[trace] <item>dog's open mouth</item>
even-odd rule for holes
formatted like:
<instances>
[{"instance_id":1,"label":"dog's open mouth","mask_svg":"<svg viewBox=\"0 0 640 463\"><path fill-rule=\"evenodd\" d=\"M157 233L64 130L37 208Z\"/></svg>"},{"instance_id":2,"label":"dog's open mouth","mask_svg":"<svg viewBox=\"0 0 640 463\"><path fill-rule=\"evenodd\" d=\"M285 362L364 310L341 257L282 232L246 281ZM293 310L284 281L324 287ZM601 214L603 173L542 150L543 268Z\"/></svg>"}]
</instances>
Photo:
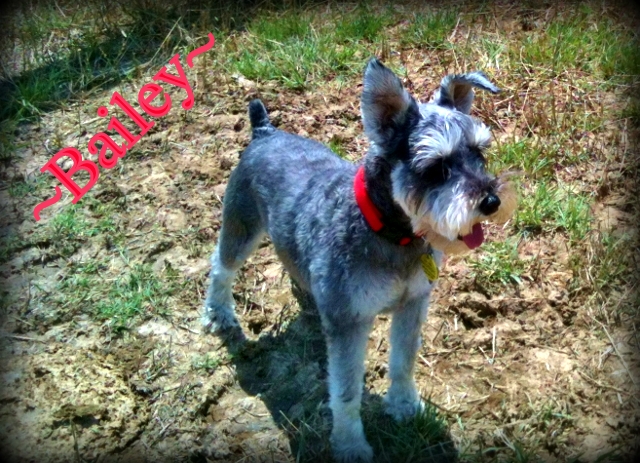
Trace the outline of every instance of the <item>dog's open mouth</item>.
<instances>
[{"instance_id":1,"label":"dog's open mouth","mask_svg":"<svg viewBox=\"0 0 640 463\"><path fill-rule=\"evenodd\" d=\"M484 239L484 234L483 227L481 223L476 223L472 228L471 233L463 236L459 236L458 239L462 240L466 244L469 249L474 249L478 247L483 243Z\"/></svg>"}]
</instances>

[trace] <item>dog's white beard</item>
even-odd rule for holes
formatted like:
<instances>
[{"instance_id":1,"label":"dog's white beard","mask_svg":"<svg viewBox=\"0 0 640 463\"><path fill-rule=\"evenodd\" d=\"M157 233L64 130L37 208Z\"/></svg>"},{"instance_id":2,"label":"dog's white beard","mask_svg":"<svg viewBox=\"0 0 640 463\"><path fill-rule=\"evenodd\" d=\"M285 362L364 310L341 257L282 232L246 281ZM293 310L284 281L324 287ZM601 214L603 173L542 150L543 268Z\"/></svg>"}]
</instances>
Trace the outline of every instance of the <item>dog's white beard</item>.
<instances>
[{"instance_id":1,"label":"dog's white beard","mask_svg":"<svg viewBox=\"0 0 640 463\"><path fill-rule=\"evenodd\" d=\"M429 205L425 199L419 213L419 217L422 217L421 224L426 224L428 227L450 240L455 240L458 236L470 233L473 225L479 215L475 212L477 204L462 192L460 186L456 185L453 189L444 189L440 191L430 210L428 210ZM424 225L420 228L425 228Z\"/></svg>"}]
</instances>

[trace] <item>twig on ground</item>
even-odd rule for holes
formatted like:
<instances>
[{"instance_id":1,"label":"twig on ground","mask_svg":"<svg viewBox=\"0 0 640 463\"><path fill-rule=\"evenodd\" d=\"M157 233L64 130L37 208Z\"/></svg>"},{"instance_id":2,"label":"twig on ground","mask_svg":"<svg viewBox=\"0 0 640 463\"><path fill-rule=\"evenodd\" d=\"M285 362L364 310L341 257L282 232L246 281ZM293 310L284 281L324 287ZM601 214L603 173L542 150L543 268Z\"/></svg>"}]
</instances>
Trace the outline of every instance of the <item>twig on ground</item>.
<instances>
[{"instance_id":1,"label":"twig on ground","mask_svg":"<svg viewBox=\"0 0 640 463\"><path fill-rule=\"evenodd\" d=\"M18 340L20 341L31 342L46 343L46 341L39 339L26 336L16 335L5 335L4 337L6 338Z\"/></svg>"},{"instance_id":2,"label":"twig on ground","mask_svg":"<svg viewBox=\"0 0 640 463\"><path fill-rule=\"evenodd\" d=\"M603 384L592 378L581 371L580 370L576 370L579 374L581 376L586 379L590 382L603 389L610 389L619 393L623 393L627 395L631 394L630 393L621 389L617 388L614 386Z\"/></svg>"},{"instance_id":3,"label":"twig on ground","mask_svg":"<svg viewBox=\"0 0 640 463\"><path fill-rule=\"evenodd\" d=\"M605 325L600 322L592 316L590 317L598 324L599 324L607 336L612 346L620 360L629 377L634 385L637 385L636 381L629 369L624 359L620 353L613 339L609 333Z\"/></svg>"}]
</instances>

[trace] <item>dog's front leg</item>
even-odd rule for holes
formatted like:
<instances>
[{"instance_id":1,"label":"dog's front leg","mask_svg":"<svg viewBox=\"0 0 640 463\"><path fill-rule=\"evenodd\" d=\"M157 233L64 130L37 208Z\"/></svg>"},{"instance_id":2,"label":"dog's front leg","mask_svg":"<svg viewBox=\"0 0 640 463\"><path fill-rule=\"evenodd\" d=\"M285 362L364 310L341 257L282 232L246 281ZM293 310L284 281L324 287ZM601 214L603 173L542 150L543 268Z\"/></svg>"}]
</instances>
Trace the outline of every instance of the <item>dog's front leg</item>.
<instances>
[{"instance_id":1,"label":"dog's front leg","mask_svg":"<svg viewBox=\"0 0 640 463\"><path fill-rule=\"evenodd\" d=\"M422 405L414 380L414 368L416 356L421 343L421 327L426 317L428 306L428 293L427 297L413 298L393 313L390 338L391 348L389 367L389 374L391 381L391 385L384 400L386 404L386 412L399 421L412 416L421 409Z\"/></svg>"},{"instance_id":2,"label":"dog's front leg","mask_svg":"<svg viewBox=\"0 0 640 463\"><path fill-rule=\"evenodd\" d=\"M361 402L364 379L364 364L368 338L373 324L372 320L344 320L340 323L324 323L327 337L330 405L333 417L333 426L331 436L331 444L335 459L340 462L370 462L373 457L372 449L366 440L360 415Z\"/></svg>"}]
</instances>

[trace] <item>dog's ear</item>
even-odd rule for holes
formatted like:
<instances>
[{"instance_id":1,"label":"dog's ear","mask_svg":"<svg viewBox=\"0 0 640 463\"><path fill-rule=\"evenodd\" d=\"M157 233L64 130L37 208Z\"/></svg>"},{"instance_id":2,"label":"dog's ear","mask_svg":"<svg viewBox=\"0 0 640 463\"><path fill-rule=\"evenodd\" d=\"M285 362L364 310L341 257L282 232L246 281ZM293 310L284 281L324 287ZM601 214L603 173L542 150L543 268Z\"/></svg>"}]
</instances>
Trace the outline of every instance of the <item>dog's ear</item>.
<instances>
[{"instance_id":1,"label":"dog's ear","mask_svg":"<svg viewBox=\"0 0 640 463\"><path fill-rule=\"evenodd\" d=\"M434 97L434 102L441 106L452 108L469 115L474 97L473 87L488 91L495 94L500 91L487 77L482 71L470 72L472 73L449 75L442 80L441 84Z\"/></svg>"},{"instance_id":2,"label":"dog's ear","mask_svg":"<svg viewBox=\"0 0 640 463\"><path fill-rule=\"evenodd\" d=\"M361 103L361 110L365 132L371 141L387 149L393 149L403 128L410 122L411 118L417 116L419 112L416 102L403 87L401 81L395 74L376 59L372 58L368 62L364 75L364 86Z\"/></svg>"}]
</instances>

